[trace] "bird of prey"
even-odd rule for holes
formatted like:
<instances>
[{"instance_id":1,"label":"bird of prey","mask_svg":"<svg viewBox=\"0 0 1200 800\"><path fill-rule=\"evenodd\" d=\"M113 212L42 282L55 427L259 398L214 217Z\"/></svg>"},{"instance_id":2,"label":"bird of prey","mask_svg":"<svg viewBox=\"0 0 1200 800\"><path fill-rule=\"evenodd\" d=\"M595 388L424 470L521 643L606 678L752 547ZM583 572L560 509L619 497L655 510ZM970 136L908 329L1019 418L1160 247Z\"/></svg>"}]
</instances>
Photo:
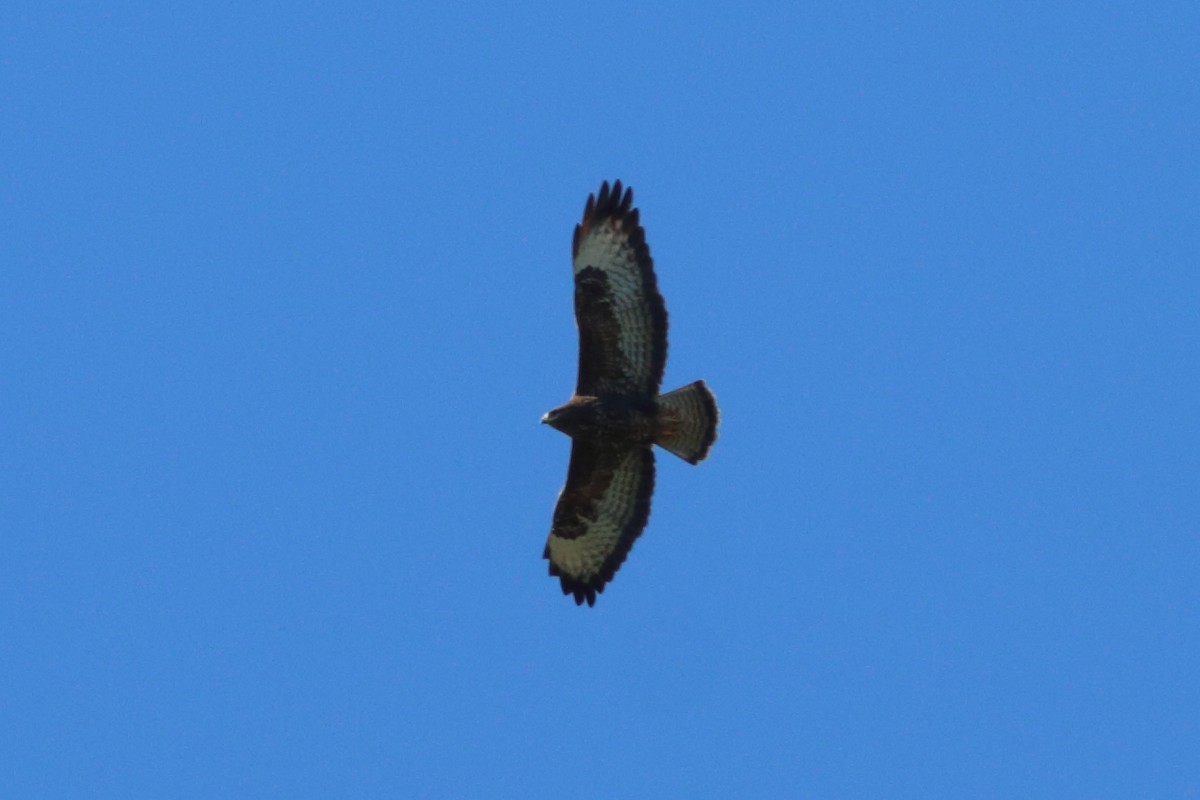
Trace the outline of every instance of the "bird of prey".
<instances>
[{"instance_id":1,"label":"bird of prey","mask_svg":"<svg viewBox=\"0 0 1200 800\"><path fill-rule=\"evenodd\" d=\"M619 568L648 521L655 477L654 444L695 465L706 457L716 436L718 412L714 396L702 380L661 395L659 391L667 354L667 315L637 209L632 208L632 189L605 181L597 195L589 195L580 224L575 227L573 246L576 321L579 333L578 377L574 394L567 403L548 412L541 420L571 437L572 445L566 482L558 498L544 556L549 562L549 574L560 579L562 592L590 606Z\"/></svg>"}]
</instances>

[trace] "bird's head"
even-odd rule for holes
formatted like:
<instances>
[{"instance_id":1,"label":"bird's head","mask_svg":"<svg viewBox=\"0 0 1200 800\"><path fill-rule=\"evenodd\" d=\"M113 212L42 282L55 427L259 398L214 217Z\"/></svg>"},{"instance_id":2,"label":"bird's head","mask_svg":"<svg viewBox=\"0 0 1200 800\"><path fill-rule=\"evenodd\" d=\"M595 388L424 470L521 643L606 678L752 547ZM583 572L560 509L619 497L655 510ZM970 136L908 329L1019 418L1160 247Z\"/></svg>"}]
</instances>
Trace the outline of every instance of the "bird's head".
<instances>
[{"instance_id":1,"label":"bird's head","mask_svg":"<svg viewBox=\"0 0 1200 800\"><path fill-rule=\"evenodd\" d=\"M564 405L549 411L542 418L542 422L564 433L571 435L577 430L584 419L586 410L576 397Z\"/></svg>"},{"instance_id":2,"label":"bird's head","mask_svg":"<svg viewBox=\"0 0 1200 800\"><path fill-rule=\"evenodd\" d=\"M544 414L540 421L543 423L558 428L563 420L565 413L564 408L560 407L551 410Z\"/></svg>"}]
</instances>

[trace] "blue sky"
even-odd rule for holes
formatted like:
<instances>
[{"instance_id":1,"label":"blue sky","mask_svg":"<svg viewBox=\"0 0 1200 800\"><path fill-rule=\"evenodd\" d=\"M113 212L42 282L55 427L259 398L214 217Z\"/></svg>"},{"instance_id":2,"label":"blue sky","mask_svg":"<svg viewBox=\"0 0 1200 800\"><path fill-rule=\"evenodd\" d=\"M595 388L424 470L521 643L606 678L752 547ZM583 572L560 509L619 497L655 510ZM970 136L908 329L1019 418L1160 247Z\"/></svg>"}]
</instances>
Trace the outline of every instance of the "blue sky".
<instances>
[{"instance_id":1,"label":"blue sky","mask_svg":"<svg viewBox=\"0 0 1200 800\"><path fill-rule=\"evenodd\" d=\"M835 5L501 4L9 4L0 17L0 398L0 795L7 797L459 797L1166 798L1200 794L1199 285L1200 13L1193 3ZM570 443L537 421L571 393L576 353L568 243L588 193L616 177L633 186L671 317L668 388L704 377L722 406L720 440L699 468L662 455L650 527L594 610L563 598L540 557Z\"/></svg>"}]
</instances>

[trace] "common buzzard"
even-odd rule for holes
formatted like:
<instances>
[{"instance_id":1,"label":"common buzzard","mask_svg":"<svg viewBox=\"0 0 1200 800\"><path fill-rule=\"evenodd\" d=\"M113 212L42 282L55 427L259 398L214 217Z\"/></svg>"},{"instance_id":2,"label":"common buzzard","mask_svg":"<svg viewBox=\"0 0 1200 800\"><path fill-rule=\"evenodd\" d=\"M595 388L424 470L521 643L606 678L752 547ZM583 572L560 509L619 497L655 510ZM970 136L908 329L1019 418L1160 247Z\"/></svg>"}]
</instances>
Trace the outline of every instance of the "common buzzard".
<instances>
[{"instance_id":1,"label":"common buzzard","mask_svg":"<svg viewBox=\"0 0 1200 800\"><path fill-rule=\"evenodd\" d=\"M579 332L579 364L575 395L565 404L547 413L541 420L573 438L568 474L556 506L544 557L549 560L549 575L559 577L564 594L572 594L577 605L592 604L621 565L648 521L655 474L654 443L694 465L705 458L716 436L718 413L714 397L702 380L659 396L667 351L667 315L637 210L632 207L632 191L617 181L611 187L604 181L598 196L590 194L573 240L576 320Z\"/></svg>"}]
</instances>

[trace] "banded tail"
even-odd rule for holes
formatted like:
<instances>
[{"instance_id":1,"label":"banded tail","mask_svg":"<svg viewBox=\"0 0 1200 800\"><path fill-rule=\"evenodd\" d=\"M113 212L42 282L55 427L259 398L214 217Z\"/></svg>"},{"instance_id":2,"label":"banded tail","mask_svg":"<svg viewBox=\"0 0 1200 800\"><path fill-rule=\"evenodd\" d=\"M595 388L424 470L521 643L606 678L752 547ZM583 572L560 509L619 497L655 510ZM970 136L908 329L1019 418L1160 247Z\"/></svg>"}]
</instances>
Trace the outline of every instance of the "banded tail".
<instances>
[{"instance_id":1,"label":"banded tail","mask_svg":"<svg viewBox=\"0 0 1200 800\"><path fill-rule=\"evenodd\" d=\"M654 443L692 464L696 464L705 458L716 437L716 429L719 415L714 395L701 379L688 385L662 395L658 397L660 429Z\"/></svg>"}]
</instances>

